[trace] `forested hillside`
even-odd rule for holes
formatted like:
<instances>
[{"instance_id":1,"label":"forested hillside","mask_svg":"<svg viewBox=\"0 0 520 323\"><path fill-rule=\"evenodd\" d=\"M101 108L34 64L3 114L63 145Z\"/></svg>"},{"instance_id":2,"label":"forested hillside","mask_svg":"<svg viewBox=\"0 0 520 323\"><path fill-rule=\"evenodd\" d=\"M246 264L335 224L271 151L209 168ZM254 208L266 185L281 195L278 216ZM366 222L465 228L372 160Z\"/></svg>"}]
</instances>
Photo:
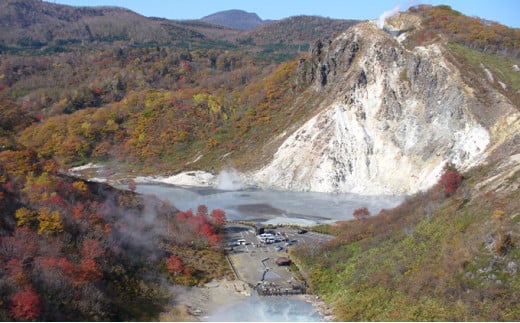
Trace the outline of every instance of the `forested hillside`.
<instances>
[{"instance_id":1,"label":"forested hillside","mask_svg":"<svg viewBox=\"0 0 520 323\"><path fill-rule=\"evenodd\" d=\"M372 217L360 216L355 220L327 228L327 232L336 234L337 238L320 247L314 246L302 247L292 253L300 268L305 272L313 291L321 296L334 307L334 313L339 321L517 321L520 317L520 282L518 272L520 256L519 239L520 235L519 174L518 160L507 159L502 162L479 168L463 175L462 186L452 194L446 195L442 184L410 198L397 208L380 212ZM500 176L499 171L506 171L509 176ZM485 178L485 183L478 185Z\"/></svg>"},{"instance_id":2,"label":"forested hillside","mask_svg":"<svg viewBox=\"0 0 520 323\"><path fill-rule=\"evenodd\" d=\"M448 41L458 43L477 50L487 53L499 53L509 56L519 57L520 53L520 30L508 27L492 21L488 21L475 17L468 17L459 12L453 10L448 6L439 6L435 7L427 6L418 6L410 8L410 12L417 13L422 19L423 30L415 35L412 40L419 44L440 39L437 37L446 37Z\"/></svg>"},{"instance_id":3,"label":"forested hillside","mask_svg":"<svg viewBox=\"0 0 520 323\"><path fill-rule=\"evenodd\" d=\"M16 58L16 65L5 64L4 75L7 82L7 99L22 104L21 111L36 121L20 133L20 142L39 151L42 155L55 157L65 165L76 165L92 160L103 161L109 159L124 160L137 167L153 167L157 170L177 169L198 155L205 155L199 162L209 166L220 155L237 150L244 152L254 150L258 137L264 138L287 126L288 120L281 117L291 110L282 111L284 103L287 107L300 91L294 82L295 61L277 66L255 61L238 53L210 50L202 50L178 53L167 49L142 49L118 50L115 57L110 53L94 53L88 55L64 54L69 57L56 66L45 57ZM20 74L25 74L21 80L10 80Z\"/></svg>"},{"instance_id":4,"label":"forested hillside","mask_svg":"<svg viewBox=\"0 0 520 323\"><path fill-rule=\"evenodd\" d=\"M182 212L152 197L143 197L128 191L119 191L107 185L87 182L57 174L55 162L51 159L39 159L34 151L23 149L11 149L0 152L0 260L3 264L0 273L0 316L3 321L22 320L62 321L105 320L155 320L175 296L167 287L166 279L176 284L191 285L202 284L214 278L229 275L230 271L221 251L222 229L226 214L221 210L208 211L203 205L195 211Z\"/></svg>"},{"instance_id":5,"label":"forested hillside","mask_svg":"<svg viewBox=\"0 0 520 323\"><path fill-rule=\"evenodd\" d=\"M258 143L267 141L272 134L279 132L297 119L305 117L309 104L295 108L292 104L306 85L296 82L296 64L292 57L309 46L309 42L319 35L313 34L295 39L285 28L288 23L295 28L303 25L306 31L318 20L320 25L320 35L347 27L341 22L323 18L311 20L303 17L271 24L269 33L237 35L235 31L195 21L178 22L146 18L126 10L108 7L88 8L60 6L38 1L8 1L2 4L5 30L0 33L4 51L0 67L3 108L7 115L16 109L13 118L25 118L24 129L17 129L21 143L38 151L41 156L54 157L66 167L93 161L115 161L145 171L178 171L191 161L197 159L190 167L210 168L222 163L221 156L237 151L242 156L259 148Z\"/></svg>"}]
</instances>

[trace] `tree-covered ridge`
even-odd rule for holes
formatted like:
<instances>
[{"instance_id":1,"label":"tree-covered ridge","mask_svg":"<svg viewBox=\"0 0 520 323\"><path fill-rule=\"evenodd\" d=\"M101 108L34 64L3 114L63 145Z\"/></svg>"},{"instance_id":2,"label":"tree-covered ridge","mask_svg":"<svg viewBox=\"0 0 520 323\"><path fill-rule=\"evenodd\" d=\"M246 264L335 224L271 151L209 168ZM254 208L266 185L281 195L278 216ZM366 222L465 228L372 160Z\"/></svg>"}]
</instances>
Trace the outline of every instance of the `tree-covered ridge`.
<instances>
[{"instance_id":1,"label":"tree-covered ridge","mask_svg":"<svg viewBox=\"0 0 520 323\"><path fill-rule=\"evenodd\" d=\"M145 17L124 8L102 6L98 7L82 7L61 5L49 2L36 0L7 0L0 3L0 53L39 55L49 55L66 52L81 52L129 46L138 48L154 46L161 46L190 49L205 48L233 49L239 46L253 52L259 53L260 57L279 62L296 57L299 49L304 48L317 38L340 32L357 21L315 17L293 17L270 23L269 32L249 30L236 30L208 23L203 20L184 20L180 21L157 18Z\"/></svg>"},{"instance_id":2,"label":"tree-covered ridge","mask_svg":"<svg viewBox=\"0 0 520 323\"><path fill-rule=\"evenodd\" d=\"M422 24L423 30L414 36L414 41L421 43L433 40L440 34L447 38L447 40L464 45L473 49L489 53L494 53L498 52L507 55L518 57L520 54L520 29L510 28L495 22L484 20L477 17L468 17L452 9L448 6L436 6L421 5L410 8L410 12L419 14L423 19Z\"/></svg>"},{"instance_id":3,"label":"tree-covered ridge","mask_svg":"<svg viewBox=\"0 0 520 323\"><path fill-rule=\"evenodd\" d=\"M455 59L455 63L461 71L466 82L478 88L477 96L489 105L493 105L493 99L487 96L490 92L489 85L506 96L518 107L520 103L520 73L518 73L518 67L520 63L520 29L507 27L498 23L481 19L477 17L468 17L452 9L448 6L433 6L422 5L410 8L410 12L418 15L422 18L421 27L414 31L406 41L410 46L423 45L435 42L447 43L447 47Z\"/></svg>"},{"instance_id":4,"label":"tree-covered ridge","mask_svg":"<svg viewBox=\"0 0 520 323\"><path fill-rule=\"evenodd\" d=\"M210 50L199 49L190 51L160 47L138 49L117 49L82 55L71 53L56 56L8 57L2 64L4 98L35 122L22 133L20 141L47 156L54 156L67 165L83 163L90 159L121 158L137 164L154 164L160 169L165 169L158 162L166 163L165 167L177 168L199 153L214 159L219 155L238 149L245 150L254 149L254 142L286 127L291 121L282 118L290 109L284 111L302 90L302 86L296 84L296 61L287 62L279 66L254 59L250 55L238 51ZM300 107L300 112L296 117L303 117L305 109Z\"/></svg>"},{"instance_id":5,"label":"tree-covered ridge","mask_svg":"<svg viewBox=\"0 0 520 323\"><path fill-rule=\"evenodd\" d=\"M358 20L349 20L331 19L318 16L294 16L268 24L241 34L240 39L241 43L252 43L261 45L276 44L281 44L306 45L312 41L325 38L334 38L336 34L340 33L359 22Z\"/></svg>"},{"instance_id":6,"label":"tree-covered ridge","mask_svg":"<svg viewBox=\"0 0 520 323\"><path fill-rule=\"evenodd\" d=\"M208 211L205 206L200 206L195 214L191 210L181 212L155 198L139 196L129 191L119 191L107 185L82 181L56 173L56 163L50 159L39 159L33 150L4 150L0 152L0 318L4 321L22 320L63 321L100 321L154 320L176 296L169 291L165 281L189 285L202 284L213 278L230 275L229 269L221 251L222 232L225 215L222 210ZM178 262L177 266L171 266L173 258Z\"/></svg>"},{"instance_id":7,"label":"tree-covered ridge","mask_svg":"<svg viewBox=\"0 0 520 323\"><path fill-rule=\"evenodd\" d=\"M126 9L114 7L79 7L62 5L36 0L21 1L17 0L10 0L0 2L0 51L19 53L48 54L88 49L95 50L101 47L109 47L116 43L135 46L164 45L172 45L187 41L191 41L199 44L213 42L217 40L204 35L204 28L199 32L197 28L190 27L178 22L161 19L153 19L144 17Z\"/></svg>"}]
</instances>

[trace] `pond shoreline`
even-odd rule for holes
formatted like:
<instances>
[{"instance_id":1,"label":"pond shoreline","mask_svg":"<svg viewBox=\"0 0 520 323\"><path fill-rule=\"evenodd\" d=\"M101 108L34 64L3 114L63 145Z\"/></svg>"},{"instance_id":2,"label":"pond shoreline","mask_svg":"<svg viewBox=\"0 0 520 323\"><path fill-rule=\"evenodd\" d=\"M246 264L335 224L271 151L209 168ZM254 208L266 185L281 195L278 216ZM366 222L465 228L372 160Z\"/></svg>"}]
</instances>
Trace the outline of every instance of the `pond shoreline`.
<instances>
[{"instance_id":1,"label":"pond shoreline","mask_svg":"<svg viewBox=\"0 0 520 323\"><path fill-rule=\"evenodd\" d=\"M287 319L278 315L287 315L290 321L334 321L332 307L317 296L309 294L274 296L260 296L255 287L259 288L266 284L290 289L294 286L306 286L297 273L285 266L278 266L275 261L279 256L290 257L289 250L291 246L283 242L268 244L259 244L253 228L243 224L228 222L225 237L226 245L234 245L227 250L226 257L235 274L235 280L220 279L210 282L201 287L185 287L177 290L176 305L177 311L188 315L186 320L207 321L232 321L236 319L235 315L243 315L240 320L244 321L266 319L262 316L258 318L253 313L263 307L263 312L269 312L266 316L273 315L275 321L283 321ZM313 232L300 234L296 228L277 227L278 234L297 244L320 243L334 237ZM234 244L239 239L243 240L244 244ZM285 304L278 309L277 304ZM291 319L297 313L297 318Z\"/></svg>"},{"instance_id":2,"label":"pond shoreline","mask_svg":"<svg viewBox=\"0 0 520 323\"><path fill-rule=\"evenodd\" d=\"M177 314L174 320L183 321L187 321L210 322L212 317L220 312L246 302L248 298L260 296L253 296L249 293L255 293L252 289L248 288L246 283L239 280L229 280L224 279L213 281L202 287L183 287L178 289L175 308L174 310ZM322 318L324 322L331 322L335 320L331 306L324 301L318 296L310 294L305 295L283 296L274 296L276 297L297 300L309 303ZM171 321L173 318L163 314L161 321Z\"/></svg>"}]
</instances>

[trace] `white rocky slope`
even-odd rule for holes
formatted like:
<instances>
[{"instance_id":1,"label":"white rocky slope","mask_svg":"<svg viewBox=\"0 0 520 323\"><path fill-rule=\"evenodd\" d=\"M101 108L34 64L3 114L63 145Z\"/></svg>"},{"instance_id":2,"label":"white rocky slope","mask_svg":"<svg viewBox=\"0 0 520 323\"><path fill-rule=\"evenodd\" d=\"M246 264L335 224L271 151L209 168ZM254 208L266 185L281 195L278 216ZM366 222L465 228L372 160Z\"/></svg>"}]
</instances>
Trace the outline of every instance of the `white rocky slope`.
<instances>
[{"instance_id":1,"label":"white rocky slope","mask_svg":"<svg viewBox=\"0 0 520 323\"><path fill-rule=\"evenodd\" d=\"M366 194L410 194L427 188L434 184L446 162L452 162L460 168L465 169L482 162L490 151L486 149L497 144L493 129L506 120L518 123L518 111L502 96L496 100L493 115L481 111L487 110L476 98L471 84L465 84L458 69L447 59L444 48L440 45L417 47L409 51L393 36L367 21L349 29L326 46L315 48L309 62L304 62L308 80L313 82L312 89L329 97L316 115L285 140L269 164L248 176L250 181L267 188L302 191L337 192L352 192Z\"/></svg>"}]
</instances>

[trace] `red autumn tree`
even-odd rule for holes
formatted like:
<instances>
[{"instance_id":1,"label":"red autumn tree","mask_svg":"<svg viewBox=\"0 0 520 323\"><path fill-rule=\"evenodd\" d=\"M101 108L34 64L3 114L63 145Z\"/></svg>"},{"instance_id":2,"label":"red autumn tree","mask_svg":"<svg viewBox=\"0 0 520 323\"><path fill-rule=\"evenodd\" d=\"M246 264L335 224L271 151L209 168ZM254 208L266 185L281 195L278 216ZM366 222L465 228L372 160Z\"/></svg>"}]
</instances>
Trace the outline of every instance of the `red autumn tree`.
<instances>
[{"instance_id":1,"label":"red autumn tree","mask_svg":"<svg viewBox=\"0 0 520 323\"><path fill-rule=\"evenodd\" d=\"M87 240L84 240L82 243L81 255L85 258L88 259L93 259L103 255L104 251L99 241L91 239Z\"/></svg>"},{"instance_id":2,"label":"red autumn tree","mask_svg":"<svg viewBox=\"0 0 520 323\"><path fill-rule=\"evenodd\" d=\"M83 204L78 204L73 206L72 207L72 216L73 218L78 220L84 217L85 215L85 205Z\"/></svg>"},{"instance_id":3,"label":"red autumn tree","mask_svg":"<svg viewBox=\"0 0 520 323\"><path fill-rule=\"evenodd\" d=\"M15 319L22 320L27 320L36 319L39 315L42 309L41 304L40 296L36 293L30 285L26 285L22 291L16 293L11 296L11 313Z\"/></svg>"},{"instance_id":4,"label":"red autumn tree","mask_svg":"<svg viewBox=\"0 0 520 323\"><path fill-rule=\"evenodd\" d=\"M97 263L92 259L82 259L80 265L76 266L74 275L73 279L74 283L79 284L88 283L97 281L101 279L102 275L101 271Z\"/></svg>"},{"instance_id":5,"label":"red autumn tree","mask_svg":"<svg viewBox=\"0 0 520 323\"><path fill-rule=\"evenodd\" d=\"M438 183L440 187L444 192L444 196L448 197L454 194L460 186L462 182L462 177L460 174L452 164L447 164L444 169L444 171L440 178Z\"/></svg>"},{"instance_id":6,"label":"red autumn tree","mask_svg":"<svg viewBox=\"0 0 520 323\"><path fill-rule=\"evenodd\" d=\"M193 213L191 209L188 210L184 212L183 211L179 211L176 215L177 220L182 221L184 221L193 217Z\"/></svg>"},{"instance_id":7,"label":"red autumn tree","mask_svg":"<svg viewBox=\"0 0 520 323\"><path fill-rule=\"evenodd\" d=\"M211 246L219 246L219 244L222 240L222 235L214 233L208 236L208 240Z\"/></svg>"},{"instance_id":8,"label":"red autumn tree","mask_svg":"<svg viewBox=\"0 0 520 323\"><path fill-rule=\"evenodd\" d=\"M67 204L61 196L57 195L53 195L48 198L48 199L41 201L44 202L52 208L55 207L66 207Z\"/></svg>"},{"instance_id":9,"label":"red autumn tree","mask_svg":"<svg viewBox=\"0 0 520 323\"><path fill-rule=\"evenodd\" d=\"M92 93L96 96L101 96L103 93L103 89L99 86L97 86L92 89Z\"/></svg>"},{"instance_id":10,"label":"red autumn tree","mask_svg":"<svg viewBox=\"0 0 520 323\"><path fill-rule=\"evenodd\" d=\"M166 261L166 267L169 272L176 275L182 272L184 268L183 269L183 264L181 258L175 255L171 255Z\"/></svg>"},{"instance_id":11,"label":"red autumn tree","mask_svg":"<svg viewBox=\"0 0 520 323\"><path fill-rule=\"evenodd\" d=\"M224 211L220 209L213 209L211 213L211 218L212 218L214 223L217 227L222 228L224 225L226 221L226 216Z\"/></svg>"},{"instance_id":12,"label":"red autumn tree","mask_svg":"<svg viewBox=\"0 0 520 323\"><path fill-rule=\"evenodd\" d=\"M353 214L354 218L355 218L358 220L364 219L369 217L370 215L370 213L366 206L361 208L357 208L359 209L354 210Z\"/></svg>"},{"instance_id":13,"label":"red autumn tree","mask_svg":"<svg viewBox=\"0 0 520 323\"><path fill-rule=\"evenodd\" d=\"M200 228L200 234L208 238L215 233L213 227L208 223L204 223Z\"/></svg>"},{"instance_id":14,"label":"red autumn tree","mask_svg":"<svg viewBox=\"0 0 520 323\"><path fill-rule=\"evenodd\" d=\"M22 285L26 283L27 279L26 275L25 275L22 261L18 259L11 259L5 264L5 268L7 273L9 277L13 278L18 284Z\"/></svg>"},{"instance_id":15,"label":"red autumn tree","mask_svg":"<svg viewBox=\"0 0 520 323\"><path fill-rule=\"evenodd\" d=\"M65 276L69 277L73 277L74 275L75 266L66 258L62 257L63 258L49 257L38 257L36 261L41 270L45 272L50 271L57 269L61 271Z\"/></svg>"},{"instance_id":16,"label":"red autumn tree","mask_svg":"<svg viewBox=\"0 0 520 323\"><path fill-rule=\"evenodd\" d=\"M197 216L206 217L208 216L208 207L202 204L198 206L197 211Z\"/></svg>"}]
</instances>

